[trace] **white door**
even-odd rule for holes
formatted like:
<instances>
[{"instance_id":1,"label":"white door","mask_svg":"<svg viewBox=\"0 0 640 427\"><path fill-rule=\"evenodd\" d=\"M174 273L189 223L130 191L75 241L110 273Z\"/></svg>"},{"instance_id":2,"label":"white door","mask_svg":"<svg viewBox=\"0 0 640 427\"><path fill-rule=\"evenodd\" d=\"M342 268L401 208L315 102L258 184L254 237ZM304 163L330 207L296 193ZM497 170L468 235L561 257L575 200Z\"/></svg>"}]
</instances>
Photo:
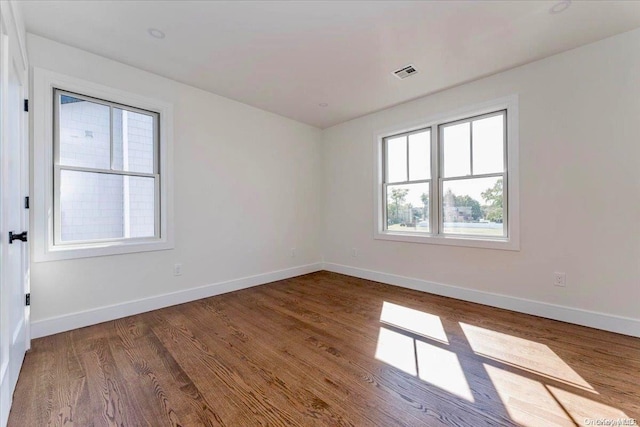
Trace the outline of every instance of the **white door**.
<instances>
[{"instance_id":1,"label":"white door","mask_svg":"<svg viewBox=\"0 0 640 427\"><path fill-rule=\"evenodd\" d=\"M13 393L25 353L29 346L29 308L25 303L25 297L29 290L29 249L27 240L30 236L22 234L28 231L28 211L25 205L25 198L28 194L28 161L27 114L24 110L27 76L25 60L19 44L15 22L6 2L2 2L0 13L0 272L0 426L4 426L7 420ZM22 239L10 240L10 232Z\"/></svg>"}]
</instances>

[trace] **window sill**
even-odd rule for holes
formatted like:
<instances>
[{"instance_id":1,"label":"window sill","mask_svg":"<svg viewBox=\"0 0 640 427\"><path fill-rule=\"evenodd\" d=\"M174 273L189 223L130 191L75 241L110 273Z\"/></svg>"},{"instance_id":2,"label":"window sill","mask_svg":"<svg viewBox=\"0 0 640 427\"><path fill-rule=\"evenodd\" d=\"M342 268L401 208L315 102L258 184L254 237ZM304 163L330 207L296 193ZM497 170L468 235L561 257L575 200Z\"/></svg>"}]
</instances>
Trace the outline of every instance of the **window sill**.
<instances>
[{"instance_id":1,"label":"window sill","mask_svg":"<svg viewBox=\"0 0 640 427\"><path fill-rule=\"evenodd\" d=\"M407 232L376 232L374 236L375 240L383 240L404 242L426 244L465 247L480 248L501 250L520 251L519 243L516 239L502 238L476 238L468 236L455 236L449 235L445 236L423 235Z\"/></svg>"},{"instance_id":2,"label":"window sill","mask_svg":"<svg viewBox=\"0 0 640 427\"><path fill-rule=\"evenodd\" d=\"M44 250L44 252L34 254L33 262L42 262L85 258L114 255L152 251L169 250L174 248L173 243L165 240L141 241L139 240L134 242L116 241L97 243L66 245L55 246Z\"/></svg>"}]
</instances>

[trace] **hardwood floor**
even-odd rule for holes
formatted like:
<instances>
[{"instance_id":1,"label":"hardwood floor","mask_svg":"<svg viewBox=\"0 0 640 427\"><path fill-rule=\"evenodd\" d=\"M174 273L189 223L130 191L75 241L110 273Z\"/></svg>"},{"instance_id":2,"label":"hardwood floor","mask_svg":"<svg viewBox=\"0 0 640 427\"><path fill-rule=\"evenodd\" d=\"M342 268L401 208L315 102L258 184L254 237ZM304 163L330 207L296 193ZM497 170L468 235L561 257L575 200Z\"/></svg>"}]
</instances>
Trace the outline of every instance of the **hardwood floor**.
<instances>
[{"instance_id":1,"label":"hardwood floor","mask_svg":"<svg viewBox=\"0 0 640 427\"><path fill-rule=\"evenodd\" d=\"M436 296L327 272L320 272L34 340L24 362L9 419L9 426L251 426L255 425L332 426L510 426L587 425L586 419L640 418L640 339L634 338Z\"/></svg>"}]
</instances>

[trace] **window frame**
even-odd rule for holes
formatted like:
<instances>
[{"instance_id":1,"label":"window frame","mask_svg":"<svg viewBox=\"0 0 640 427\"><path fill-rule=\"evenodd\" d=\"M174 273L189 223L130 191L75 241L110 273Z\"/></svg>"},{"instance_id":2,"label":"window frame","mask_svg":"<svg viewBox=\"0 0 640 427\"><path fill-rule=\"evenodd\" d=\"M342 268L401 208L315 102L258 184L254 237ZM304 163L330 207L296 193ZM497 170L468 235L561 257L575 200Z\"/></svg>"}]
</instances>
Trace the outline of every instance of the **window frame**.
<instances>
[{"instance_id":1,"label":"window frame","mask_svg":"<svg viewBox=\"0 0 640 427\"><path fill-rule=\"evenodd\" d=\"M519 250L519 175L518 171L519 157L518 126L518 94L463 108L450 112L436 115L376 132L374 137L376 178L374 188L375 211L374 216L374 239L429 244L509 250ZM505 113L505 140L503 152L505 168L503 172L503 193L505 208L504 228L505 237L497 237L444 233L443 222L443 187L445 181L502 175L497 173L450 177L444 178L443 141L441 135L446 126L472 121L498 114ZM392 183L386 182L387 166L386 140L427 129L431 130L431 163L429 219L430 223L429 232L395 231L387 231L386 187ZM469 155L473 157L472 148ZM471 138L470 147L473 143Z\"/></svg>"},{"instance_id":2,"label":"window frame","mask_svg":"<svg viewBox=\"0 0 640 427\"><path fill-rule=\"evenodd\" d=\"M434 166L432 148L433 142L433 129L430 127L424 127L405 132L399 134L391 135L382 138L383 154L384 162L382 162L383 183L382 181L383 200L388 200L388 186L418 184L429 183L429 201L433 193L433 168ZM430 146L430 172L432 172L428 179L410 180L410 151L409 136L429 131ZM400 135L406 138L407 153L406 157L407 167L407 180L401 181L388 182L388 145L387 140L399 137ZM430 201L429 211L429 234L433 229L432 219L433 217L433 205ZM387 224L388 216L388 210L383 208L383 224ZM427 233L421 232L421 235L427 235Z\"/></svg>"},{"instance_id":3,"label":"window frame","mask_svg":"<svg viewBox=\"0 0 640 427\"><path fill-rule=\"evenodd\" d=\"M506 108L492 112L476 115L464 119L460 119L444 123L438 124L437 129L438 137L437 144L439 168L437 169L438 181L437 193L438 197L438 207L437 211L438 219L438 229L443 236L455 236L463 238L494 240L504 240L509 238L509 203L508 190L509 186L508 137L508 120L509 114ZM447 233L444 230L443 200L444 184L447 181L459 181L469 179L487 178L501 176L503 180L503 207L505 215L503 220L505 235L492 237L481 237L474 235L470 235ZM505 140L503 143L503 171L496 173L474 174L473 167L473 121L499 116L504 114L503 129L503 133ZM444 177L444 129L450 126L454 126L463 123L470 123L470 173L464 176L458 175L459 176Z\"/></svg>"},{"instance_id":4,"label":"window frame","mask_svg":"<svg viewBox=\"0 0 640 427\"><path fill-rule=\"evenodd\" d=\"M139 95L65 75L34 67L33 72L33 159L34 172L32 193L33 201L32 229L34 234L33 245L33 262L40 262L170 249L174 248L173 225L173 187L172 166L173 106L167 102ZM64 242L60 241L60 219L56 212L60 207L59 190L61 169L77 170L100 173L107 172L92 168L59 166L59 143L57 133L58 120L55 91L113 107L146 114L156 114L157 118L154 132L157 136L157 143L154 147L155 202L156 206L154 210L156 218L154 237L108 239ZM108 172L114 175L139 176L150 174L112 170ZM110 137L110 150L113 158L113 136Z\"/></svg>"}]
</instances>

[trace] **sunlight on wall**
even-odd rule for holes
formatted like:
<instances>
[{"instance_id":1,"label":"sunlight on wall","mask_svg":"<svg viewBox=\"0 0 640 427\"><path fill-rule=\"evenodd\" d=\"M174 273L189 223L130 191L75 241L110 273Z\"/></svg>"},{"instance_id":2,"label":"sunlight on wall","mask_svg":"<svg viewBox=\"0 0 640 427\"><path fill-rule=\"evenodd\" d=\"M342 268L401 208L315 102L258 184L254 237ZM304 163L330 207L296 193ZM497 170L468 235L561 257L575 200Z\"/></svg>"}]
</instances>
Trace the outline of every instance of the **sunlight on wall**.
<instances>
[{"instance_id":1,"label":"sunlight on wall","mask_svg":"<svg viewBox=\"0 0 640 427\"><path fill-rule=\"evenodd\" d=\"M441 321L438 316L384 301L383 304L380 321L422 336L442 342L449 343Z\"/></svg>"},{"instance_id":2,"label":"sunlight on wall","mask_svg":"<svg viewBox=\"0 0 640 427\"><path fill-rule=\"evenodd\" d=\"M512 366L556 380L591 392L596 393L592 386L588 383L546 345L479 327L461 323L459 323L471 347L475 353Z\"/></svg>"}]
</instances>

